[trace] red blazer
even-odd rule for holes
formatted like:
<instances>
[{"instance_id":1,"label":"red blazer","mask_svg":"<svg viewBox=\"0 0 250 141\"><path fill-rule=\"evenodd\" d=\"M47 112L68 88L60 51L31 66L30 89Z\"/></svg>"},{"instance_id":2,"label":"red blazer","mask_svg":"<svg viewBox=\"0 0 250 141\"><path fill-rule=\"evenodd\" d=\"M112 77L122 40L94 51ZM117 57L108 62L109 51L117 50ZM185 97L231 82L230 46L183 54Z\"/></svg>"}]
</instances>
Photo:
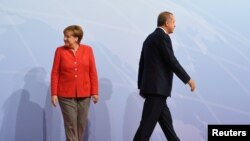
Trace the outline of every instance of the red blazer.
<instances>
[{"instance_id":1,"label":"red blazer","mask_svg":"<svg viewBox=\"0 0 250 141\"><path fill-rule=\"evenodd\" d=\"M88 97L92 95L97 95L98 93L98 79L95 62L94 55L91 47L86 45L81 44L77 51L75 55L73 53L68 47L64 46L58 47L55 52L54 60L52 69L51 74L51 95L55 95L63 97L73 97L71 98L80 97Z\"/></svg>"}]
</instances>

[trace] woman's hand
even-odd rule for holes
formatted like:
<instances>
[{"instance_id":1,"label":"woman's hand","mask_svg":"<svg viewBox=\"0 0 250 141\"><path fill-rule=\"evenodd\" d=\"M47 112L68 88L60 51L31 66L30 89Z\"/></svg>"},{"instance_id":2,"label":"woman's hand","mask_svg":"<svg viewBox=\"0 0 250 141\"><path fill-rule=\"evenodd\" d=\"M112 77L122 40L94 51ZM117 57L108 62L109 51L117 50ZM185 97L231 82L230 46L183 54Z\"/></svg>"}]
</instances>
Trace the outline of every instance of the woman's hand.
<instances>
[{"instance_id":1,"label":"woman's hand","mask_svg":"<svg viewBox=\"0 0 250 141\"><path fill-rule=\"evenodd\" d=\"M56 107L56 106L58 102L58 97L56 95L52 95L54 96L51 96L51 102L54 107Z\"/></svg>"},{"instance_id":2,"label":"woman's hand","mask_svg":"<svg viewBox=\"0 0 250 141\"><path fill-rule=\"evenodd\" d=\"M99 100L99 95L93 95L91 97L93 102L94 102L95 105Z\"/></svg>"}]
</instances>

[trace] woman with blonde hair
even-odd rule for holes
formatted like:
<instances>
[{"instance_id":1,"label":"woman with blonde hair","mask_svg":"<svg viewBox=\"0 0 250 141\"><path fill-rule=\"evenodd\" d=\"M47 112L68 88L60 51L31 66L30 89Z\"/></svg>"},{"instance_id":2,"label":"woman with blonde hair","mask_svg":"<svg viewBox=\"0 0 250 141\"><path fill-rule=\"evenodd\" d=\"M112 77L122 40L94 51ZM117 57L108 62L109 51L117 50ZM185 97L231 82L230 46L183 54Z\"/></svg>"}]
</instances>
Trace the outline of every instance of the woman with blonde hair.
<instances>
[{"instance_id":1,"label":"woman with blonde hair","mask_svg":"<svg viewBox=\"0 0 250 141\"><path fill-rule=\"evenodd\" d=\"M58 101L60 106L62 113L64 121L64 125L66 138L67 141L82 141L84 134L90 102L90 98L95 103L97 103L99 98L98 93L98 79L94 56L93 52L91 47L80 43L83 36L83 31L81 27L77 25L72 25L65 28L63 32L64 34L64 42L65 44L57 48L55 52L52 70L51 73L51 101L53 106L57 106Z\"/></svg>"}]
</instances>

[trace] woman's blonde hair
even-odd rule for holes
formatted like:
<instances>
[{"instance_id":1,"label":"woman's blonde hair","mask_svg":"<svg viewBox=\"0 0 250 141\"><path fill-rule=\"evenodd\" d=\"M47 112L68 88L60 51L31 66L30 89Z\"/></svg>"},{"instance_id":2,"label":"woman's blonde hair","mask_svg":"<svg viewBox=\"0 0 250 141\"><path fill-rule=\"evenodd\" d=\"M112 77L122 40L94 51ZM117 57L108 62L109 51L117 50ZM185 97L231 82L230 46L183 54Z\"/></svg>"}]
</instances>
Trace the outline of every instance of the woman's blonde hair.
<instances>
[{"instance_id":1,"label":"woman's blonde hair","mask_svg":"<svg viewBox=\"0 0 250 141\"><path fill-rule=\"evenodd\" d=\"M77 42L80 43L82 39L84 33L81 27L82 26L76 25L71 25L67 27L66 27L63 32L65 36L66 32L70 32L69 31L73 33L73 36L78 38Z\"/></svg>"}]
</instances>

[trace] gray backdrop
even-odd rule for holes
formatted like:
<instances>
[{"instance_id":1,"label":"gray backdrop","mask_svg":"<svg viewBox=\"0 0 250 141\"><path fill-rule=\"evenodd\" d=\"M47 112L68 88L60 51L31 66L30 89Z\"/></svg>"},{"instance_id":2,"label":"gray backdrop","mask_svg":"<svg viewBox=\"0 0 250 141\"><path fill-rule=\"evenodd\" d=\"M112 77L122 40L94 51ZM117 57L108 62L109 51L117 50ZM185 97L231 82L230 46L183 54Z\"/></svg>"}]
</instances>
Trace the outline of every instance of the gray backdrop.
<instances>
[{"instance_id":1,"label":"gray backdrop","mask_svg":"<svg viewBox=\"0 0 250 141\"><path fill-rule=\"evenodd\" d=\"M249 8L250 2L246 0L230 1L222 0L218 1L214 0L207 1L191 0L65 0L0 0L0 134L0 141L61 141L65 140L62 118L59 107L53 108L50 103L50 74L55 48L63 44L63 30L67 25L78 24L84 28L85 34L82 42L93 47L97 65L100 85L100 102L95 105L91 103L86 140L91 141L131 141L138 126L141 114L143 100L138 96L137 83L137 70L142 43L148 34L156 28L156 19L159 13L166 10L174 12L176 19L176 32L171 36L176 56L187 71L197 82L197 91L193 93L175 76L172 97L167 101L173 116L175 128L182 141L207 141L207 124L249 124L250 120L249 103L250 93L249 84L250 74L250 52L249 43L250 31ZM151 141L165 141L164 136L158 124L152 136Z\"/></svg>"}]
</instances>

